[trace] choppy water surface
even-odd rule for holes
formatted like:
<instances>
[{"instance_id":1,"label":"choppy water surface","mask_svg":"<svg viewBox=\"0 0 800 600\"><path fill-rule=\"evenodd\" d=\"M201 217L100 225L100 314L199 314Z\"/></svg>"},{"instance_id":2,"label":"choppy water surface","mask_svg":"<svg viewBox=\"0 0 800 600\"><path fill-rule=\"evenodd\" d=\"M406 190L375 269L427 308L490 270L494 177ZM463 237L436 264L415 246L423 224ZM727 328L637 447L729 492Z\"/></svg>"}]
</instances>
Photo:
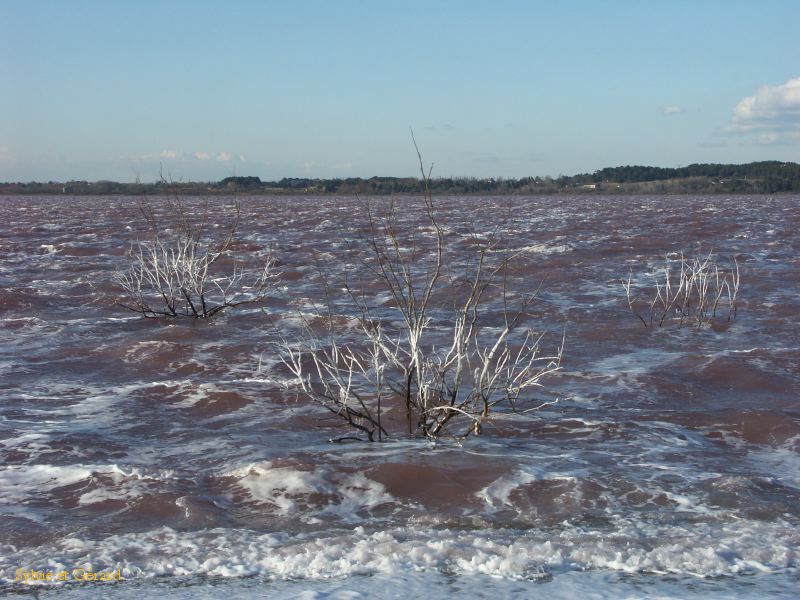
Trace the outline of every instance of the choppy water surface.
<instances>
[{"instance_id":1,"label":"choppy water surface","mask_svg":"<svg viewBox=\"0 0 800 600\"><path fill-rule=\"evenodd\" d=\"M510 244L526 251L511 273L511 286L531 290L544 281L534 324L555 347L566 328L564 369L534 395L559 402L540 411L492 422L480 438L436 443L402 438L383 444L327 443L345 431L323 411L282 391L276 382L285 377L271 344L297 324L295 302L318 294L315 264L333 258L363 222L359 200L340 198L242 198L241 249L254 253L275 245L283 274L280 289L264 308L233 309L210 322L170 322L142 319L117 307L112 274L126 265L125 252L141 224L135 198L0 197L0 575L5 593L32 589L13 582L16 569L122 569L125 583L36 586L42 597L230 597L270 596L387 598L402 595L663 597L793 595L800 582L800 197L617 198L589 196L513 199ZM667 252L713 253L723 262L738 258L743 286L736 322L702 330L669 328L648 331L628 311L619 279L653 269ZM508 198L438 198L454 263L468 260L472 246L462 234L489 232L507 209ZM417 200L398 199L412 220Z\"/></svg>"}]
</instances>

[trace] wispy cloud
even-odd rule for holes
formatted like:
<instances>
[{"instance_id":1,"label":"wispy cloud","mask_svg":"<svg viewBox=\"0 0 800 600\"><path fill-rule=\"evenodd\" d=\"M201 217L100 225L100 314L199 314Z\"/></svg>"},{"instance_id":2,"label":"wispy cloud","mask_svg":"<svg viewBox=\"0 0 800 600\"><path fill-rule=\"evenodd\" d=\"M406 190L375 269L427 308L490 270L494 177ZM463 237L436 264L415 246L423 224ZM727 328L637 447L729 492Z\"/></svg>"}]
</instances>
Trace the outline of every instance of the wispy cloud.
<instances>
[{"instance_id":1,"label":"wispy cloud","mask_svg":"<svg viewBox=\"0 0 800 600\"><path fill-rule=\"evenodd\" d=\"M4 146L0 146L0 163L10 163L15 161L14 157L11 152L9 148Z\"/></svg>"},{"instance_id":2,"label":"wispy cloud","mask_svg":"<svg viewBox=\"0 0 800 600\"><path fill-rule=\"evenodd\" d=\"M687 112L686 109L675 105L668 105L663 107L661 111L663 115L667 116L671 116Z\"/></svg>"},{"instance_id":3,"label":"wispy cloud","mask_svg":"<svg viewBox=\"0 0 800 600\"><path fill-rule=\"evenodd\" d=\"M238 162L245 162L245 158L243 154L236 155L230 152L224 151L215 152L201 151L186 152L177 150L167 149L156 153L151 153L140 155L137 159L142 162L167 161L184 162L191 162L198 161L203 162L214 161L224 163L228 163L238 160Z\"/></svg>"},{"instance_id":4,"label":"wispy cloud","mask_svg":"<svg viewBox=\"0 0 800 600\"><path fill-rule=\"evenodd\" d=\"M164 150L154 153L148 153L137 156L132 159L142 162L154 162L166 160L177 161L185 160L186 156L184 152L175 150Z\"/></svg>"},{"instance_id":5,"label":"wispy cloud","mask_svg":"<svg viewBox=\"0 0 800 600\"><path fill-rule=\"evenodd\" d=\"M455 131L457 128L450 123L444 123L436 125L438 124L428 125L423 128L428 131L435 131L440 130L450 132Z\"/></svg>"},{"instance_id":6,"label":"wispy cloud","mask_svg":"<svg viewBox=\"0 0 800 600\"><path fill-rule=\"evenodd\" d=\"M182 159L184 156L183 152L172 150L163 150L158 154L158 158L165 159Z\"/></svg>"},{"instance_id":7,"label":"wispy cloud","mask_svg":"<svg viewBox=\"0 0 800 600\"><path fill-rule=\"evenodd\" d=\"M763 144L775 144L800 143L800 77L775 86L763 86L754 95L743 98L734 108L730 123L722 132L726 133L751 137Z\"/></svg>"}]
</instances>

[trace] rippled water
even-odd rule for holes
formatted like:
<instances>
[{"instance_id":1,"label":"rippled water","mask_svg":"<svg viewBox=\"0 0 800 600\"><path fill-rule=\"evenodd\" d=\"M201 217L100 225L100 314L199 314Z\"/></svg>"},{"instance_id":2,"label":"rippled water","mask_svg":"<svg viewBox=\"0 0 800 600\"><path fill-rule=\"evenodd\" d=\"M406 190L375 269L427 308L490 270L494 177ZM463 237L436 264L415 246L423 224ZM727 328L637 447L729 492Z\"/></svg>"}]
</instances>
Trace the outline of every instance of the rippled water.
<instances>
[{"instance_id":1,"label":"rippled water","mask_svg":"<svg viewBox=\"0 0 800 600\"><path fill-rule=\"evenodd\" d=\"M236 597L269 596L382 598L411 595L606 597L792 596L800 581L800 334L800 197L625 198L584 196L513 199L510 245L525 251L509 276L512 287L543 290L534 308L535 324L554 347L567 331L563 370L546 381L536 400L559 400L541 411L493 420L478 439L428 441L400 436L384 444L327 442L347 432L323 410L282 390L274 342L297 331L297 303L321 299L317 265L336 259L364 222L361 199L243 197L239 250L253 255L275 246L283 275L279 289L265 306L234 309L207 323L142 319L119 308L112 275L127 264L126 251L142 223L135 198L0 197L0 575L6 592L32 589L13 582L17 568L56 571L85 567L104 572L119 568L126 582L35 586L40 594L73 597ZM620 279L654 270L668 252L713 253L726 265L736 256L743 276L737 319L707 328L646 329L628 311ZM470 259L471 236L491 232L509 207L507 198L437 198L454 265ZM416 199L398 199L407 222L419 214Z\"/></svg>"}]
</instances>

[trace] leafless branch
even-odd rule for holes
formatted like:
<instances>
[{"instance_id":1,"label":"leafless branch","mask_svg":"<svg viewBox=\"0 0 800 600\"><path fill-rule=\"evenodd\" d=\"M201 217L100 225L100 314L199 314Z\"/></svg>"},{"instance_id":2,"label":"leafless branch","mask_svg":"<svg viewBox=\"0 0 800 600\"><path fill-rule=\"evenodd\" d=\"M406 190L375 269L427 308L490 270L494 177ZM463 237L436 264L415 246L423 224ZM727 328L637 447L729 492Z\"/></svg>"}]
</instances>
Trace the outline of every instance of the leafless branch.
<instances>
[{"instance_id":1,"label":"leafless branch","mask_svg":"<svg viewBox=\"0 0 800 600\"><path fill-rule=\"evenodd\" d=\"M140 207L146 226L144 237L133 243L128 252L130 263L128 269L116 273L115 280L125 296L119 305L147 317L179 317L208 318L227 308L244 304L263 302L275 286L278 275L275 270L275 257L272 249L259 259L258 266L253 267L233 256L233 248L242 210L238 202L223 208L221 219L227 222L221 234L213 231L208 204L193 212L178 195L163 199L163 206L157 207L150 203L143 203Z\"/></svg>"},{"instance_id":2,"label":"leafless branch","mask_svg":"<svg viewBox=\"0 0 800 600\"><path fill-rule=\"evenodd\" d=\"M679 259L665 258L664 266L657 271L654 290L650 302L641 302L635 294L632 274L622 283L629 309L646 327L663 326L668 323L676 321L679 327L685 324L691 324L699 328L710 324L727 308L727 321L734 319L737 311L737 302L740 286L740 272L738 262L734 256L734 267L728 271L721 269L711 253L704 257L687 260L682 252Z\"/></svg>"},{"instance_id":3,"label":"leafless branch","mask_svg":"<svg viewBox=\"0 0 800 600\"><path fill-rule=\"evenodd\" d=\"M560 369L564 344L547 356L539 351L543 336L523 326L536 293L512 301L507 289L509 264L523 257L507 250L499 253L500 235L496 235L478 249L471 275L460 288L452 287L456 277L443 277L444 270L454 268L447 260L445 235L429 187L432 166L426 169L412 130L412 139L418 160L424 189L420 216L427 227L402 223L395 202L391 199L381 212L367 201L364 210L368 230L363 239L362 270L391 297L390 308L377 311L370 306L367 292L345 276L344 289L354 313L357 335L342 333L343 342L332 332L326 340L306 326L306 341L283 343L283 362L295 378L286 383L337 415L372 440L388 436L383 413L404 410L408 433L434 438L447 433L458 435L480 434L483 423L504 406L513 413L529 389L541 386L542 379ZM451 295L458 290L463 294L446 320L441 318L442 308L433 306L437 294ZM483 323L492 297L499 295L502 313L499 327ZM327 275L322 275L329 311L331 306Z\"/></svg>"}]
</instances>

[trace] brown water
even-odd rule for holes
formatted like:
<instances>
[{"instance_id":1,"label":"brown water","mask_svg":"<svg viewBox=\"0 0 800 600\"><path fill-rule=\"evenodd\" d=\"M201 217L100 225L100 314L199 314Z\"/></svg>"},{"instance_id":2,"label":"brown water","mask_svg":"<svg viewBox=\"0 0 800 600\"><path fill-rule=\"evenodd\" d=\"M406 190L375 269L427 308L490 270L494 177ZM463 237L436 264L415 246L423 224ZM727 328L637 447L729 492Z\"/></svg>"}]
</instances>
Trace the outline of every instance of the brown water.
<instances>
[{"instance_id":1,"label":"brown water","mask_svg":"<svg viewBox=\"0 0 800 600\"><path fill-rule=\"evenodd\" d=\"M477 237L493 230L510 206L509 245L524 252L510 271L510 287L528 292L543 284L531 321L551 350L566 332L563 369L534 394L535 401L559 401L538 412L491 421L479 439L429 441L398 435L384 444L329 444L327 439L349 434L334 416L280 387L288 372L279 364L275 342L298 334L298 311L321 299L317 265L335 270L366 225L362 199L243 197L239 252L252 256L274 245L282 274L279 288L264 306L233 309L208 322L147 320L119 308L112 274L128 265L125 252L141 228L136 198L0 197L0 573L11 589L16 568L69 568L91 562L97 570L121 567L128 580L180 582L212 577L319 580L363 574L384 576L395 582L429 572L459 578L483 575L515 580L565 581L583 571L644 577L731 577L731 594L739 577L760 574L791 588L797 577L800 531L800 197L675 197L439 198L439 220L447 228L448 263L457 267L471 262ZM694 257L714 252L722 265L740 264L742 284L736 320L719 319L712 327L646 329L628 310L620 279L652 272L669 252ZM400 198L402 221L412 229L421 224L418 199ZM390 316L391 306L375 287L374 304Z\"/></svg>"}]
</instances>

